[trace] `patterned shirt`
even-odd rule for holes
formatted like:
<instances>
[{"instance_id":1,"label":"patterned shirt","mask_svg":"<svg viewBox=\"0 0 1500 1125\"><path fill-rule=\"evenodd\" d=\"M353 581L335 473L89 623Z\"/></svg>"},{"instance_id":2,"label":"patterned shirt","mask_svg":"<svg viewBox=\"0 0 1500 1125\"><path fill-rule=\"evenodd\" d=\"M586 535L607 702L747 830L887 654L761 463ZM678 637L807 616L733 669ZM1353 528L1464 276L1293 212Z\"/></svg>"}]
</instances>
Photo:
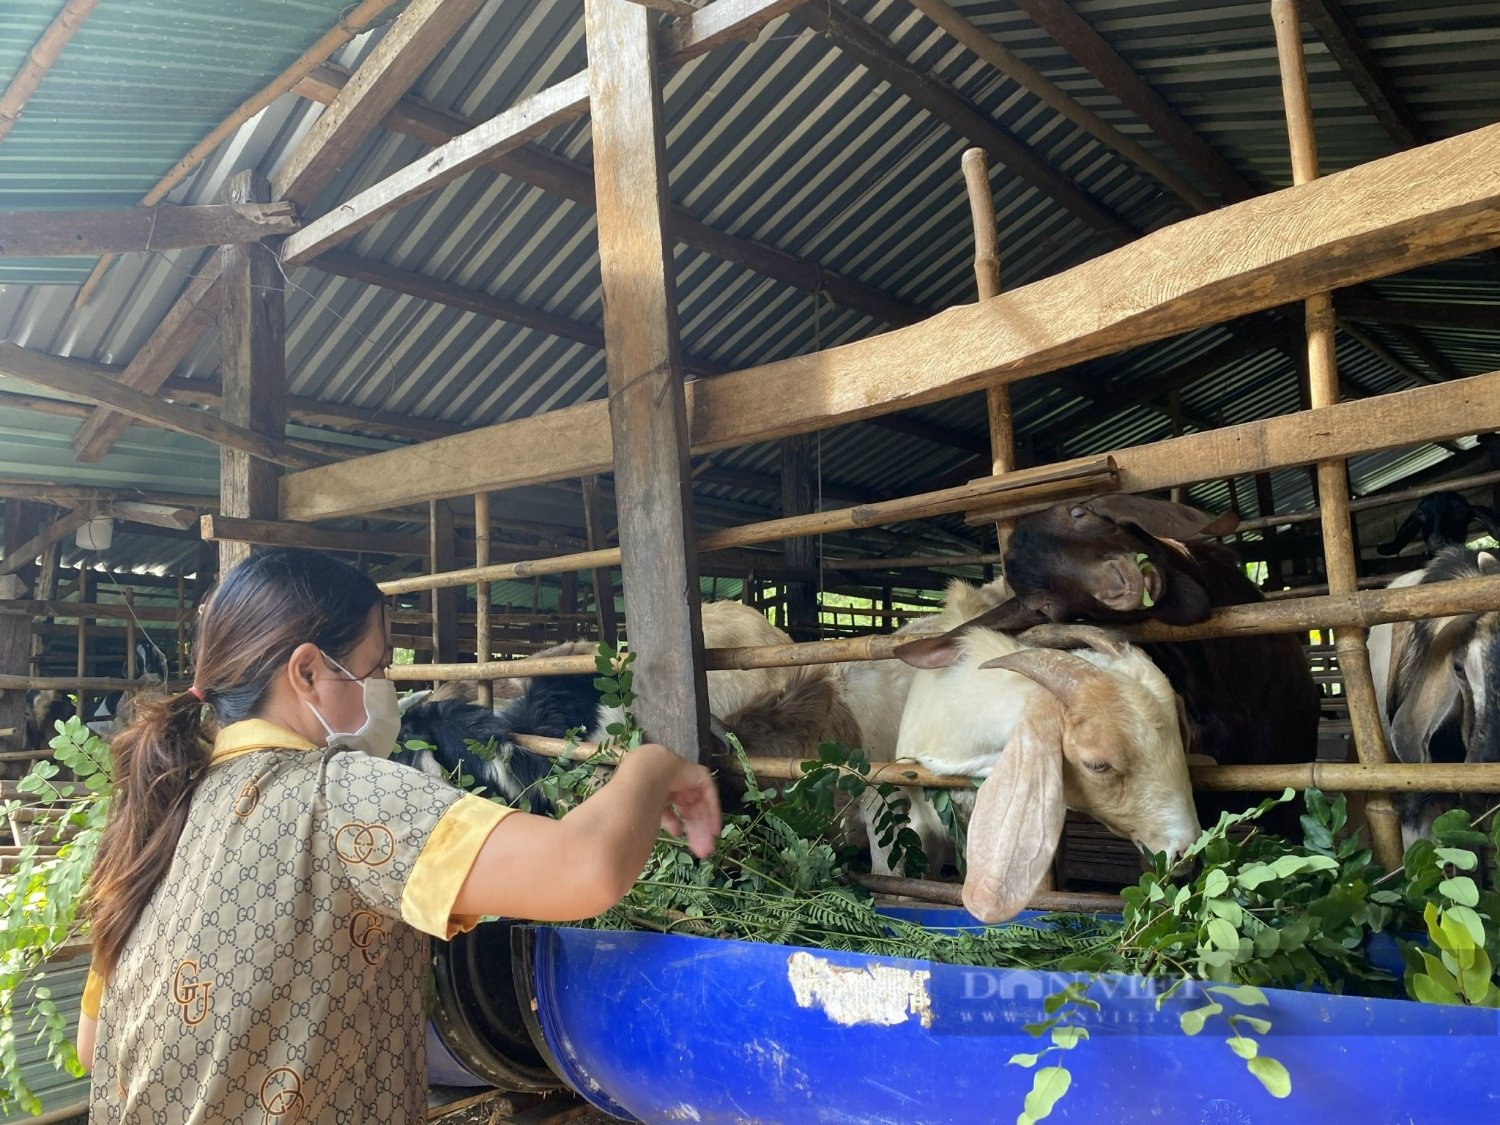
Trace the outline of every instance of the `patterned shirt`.
<instances>
[{"instance_id":1,"label":"patterned shirt","mask_svg":"<svg viewBox=\"0 0 1500 1125\"><path fill-rule=\"evenodd\" d=\"M406 767L350 750L319 749L291 732L259 719L224 727L191 807L171 867L139 919L107 983L92 974L82 1007L100 1021L93 1058L90 1122L252 1122L258 1125L417 1123L427 1116L423 1000L429 975L428 934L448 938L479 920L450 913L457 895L491 829L511 810Z\"/></svg>"}]
</instances>

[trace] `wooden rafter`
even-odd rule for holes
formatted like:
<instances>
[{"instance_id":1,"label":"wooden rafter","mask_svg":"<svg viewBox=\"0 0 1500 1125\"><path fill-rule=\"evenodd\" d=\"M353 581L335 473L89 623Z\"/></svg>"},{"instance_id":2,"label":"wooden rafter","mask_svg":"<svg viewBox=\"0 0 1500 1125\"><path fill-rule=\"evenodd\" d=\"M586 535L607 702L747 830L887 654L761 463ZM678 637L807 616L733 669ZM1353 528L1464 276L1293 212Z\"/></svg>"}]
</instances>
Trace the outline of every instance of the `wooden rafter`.
<instances>
[{"instance_id":1,"label":"wooden rafter","mask_svg":"<svg viewBox=\"0 0 1500 1125\"><path fill-rule=\"evenodd\" d=\"M90 507L80 507L57 515L50 524L28 541L7 552L5 558L0 561L0 575L11 575L35 561L46 548L58 542L79 528L95 514Z\"/></svg>"},{"instance_id":2,"label":"wooden rafter","mask_svg":"<svg viewBox=\"0 0 1500 1125\"><path fill-rule=\"evenodd\" d=\"M1449 302L1403 301L1341 292L1335 295L1335 307L1342 316L1355 320L1414 326L1448 327L1500 332L1500 304L1466 304Z\"/></svg>"},{"instance_id":3,"label":"wooden rafter","mask_svg":"<svg viewBox=\"0 0 1500 1125\"><path fill-rule=\"evenodd\" d=\"M1259 192L1181 117L1074 9L1068 0L1015 0L1016 4L1129 109L1150 126L1155 135L1170 146L1227 201L1240 201Z\"/></svg>"},{"instance_id":4,"label":"wooden rafter","mask_svg":"<svg viewBox=\"0 0 1500 1125\"><path fill-rule=\"evenodd\" d=\"M1016 381L1322 291L1500 245L1500 130L1499 124L1175 224L1059 275L1045 278L976 305L957 307L897 332L689 385L694 453L747 444L950 398L996 380ZM610 457L604 403L589 403L448 439L419 451L393 451L287 478L283 485L283 517L307 520L429 498L573 477L606 468ZM535 452L521 464L505 453L517 447ZM1226 244L1240 248L1233 257L1221 253Z\"/></svg>"},{"instance_id":5,"label":"wooden rafter","mask_svg":"<svg viewBox=\"0 0 1500 1125\"><path fill-rule=\"evenodd\" d=\"M14 127L27 103L45 76L55 64L62 51L98 5L99 0L68 0L29 52L26 59L0 97L0 140L4 139Z\"/></svg>"},{"instance_id":6,"label":"wooden rafter","mask_svg":"<svg viewBox=\"0 0 1500 1125\"><path fill-rule=\"evenodd\" d=\"M159 427L201 438L225 448L238 450L260 459L295 468L307 468L325 463L326 458L309 453L281 441L223 421L204 412L164 402L156 397L133 389L114 379L107 369L102 373L93 364L22 349L13 343L0 341L0 374L106 406Z\"/></svg>"},{"instance_id":7,"label":"wooden rafter","mask_svg":"<svg viewBox=\"0 0 1500 1125\"><path fill-rule=\"evenodd\" d=\"M1141 231L1105 206L1000 124L976 108L937 76L919 71L879 33L838 4L810 4L797 10L795 17L836 44L847 55L971 143L985 148L1014 174L1028 182L1090 226L1121 244L1137 237Z\"/></svg>"},{"instance_id":8,"label":"wooden rafter","mask_svg":"<svg viewBox=\"0 0 1500 1125\"><path fill-rule=\"evenodd\" d=\"M140 206L153 206L165 199L168 193L207 158L242 125L290 90L307 74L355 37L370 29L385 9L397 0L361 0L358 4L341 12L334 25L278 76L240 105L194 146L140 201ZM79 308L88 300L112 261L112 256L106 255L96 265L74 299L74 307Z\"/></svg>"},{"instance_id":9,"label":"wooden rafter","mask_svg":"<svg viewBox=\"0 0 1500 1125\"><path fill-rule=\"evenodd\" d=\"M290 202L241 206L210 205L186 206L162 204L155 207L105 211L12 212L0 214L0 257L96 256L100 254L188 248L254 241L295 231L300 225Z\"/></svg>"},{"instance_id":10,"label":"wooden rafter","mask_svg":"<svg viewBox=\"0 0 1500 1125\"><path fill-rule=\"evenodd\" d=\"M1426 143L1431 139L1369 50L1339 0L1308 0L1302 5L1301 15L1314 29L1334 59L1383 127L1399 147L1408 148Z\"/></svg>"}]
</instances>

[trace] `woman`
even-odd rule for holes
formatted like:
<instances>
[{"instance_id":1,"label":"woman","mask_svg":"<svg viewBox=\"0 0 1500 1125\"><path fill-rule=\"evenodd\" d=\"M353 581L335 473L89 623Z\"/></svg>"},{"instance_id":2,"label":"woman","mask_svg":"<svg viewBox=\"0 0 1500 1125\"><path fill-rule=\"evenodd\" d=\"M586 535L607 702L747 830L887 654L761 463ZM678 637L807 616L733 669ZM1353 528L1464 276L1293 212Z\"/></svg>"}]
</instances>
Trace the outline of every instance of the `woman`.
<instances>
[{"instance_id":1,"label":"woman","mask_svg":"<svg viewBox=\"0 0 1500 1125\"><path fill-rule=\"evenodd\" d=\"M411 1122L426 1118L423 996L429 967L426 934L447 939L487 914L555 922L592 916L619 902L640 873L660 826L686 837L695 855L710 854L721 822L710 773L654 744L629 753L606 786L560 820L510 810L387 760L400 729L381 593L367 577L310 551L258 552L230 572L203 610L194 647L195 685L181 696L145 702L114 744L114 796L90 887L94 961L79 1032L79 1054L92 1069L91 1121Z\"/></svg>"}]
</instances>

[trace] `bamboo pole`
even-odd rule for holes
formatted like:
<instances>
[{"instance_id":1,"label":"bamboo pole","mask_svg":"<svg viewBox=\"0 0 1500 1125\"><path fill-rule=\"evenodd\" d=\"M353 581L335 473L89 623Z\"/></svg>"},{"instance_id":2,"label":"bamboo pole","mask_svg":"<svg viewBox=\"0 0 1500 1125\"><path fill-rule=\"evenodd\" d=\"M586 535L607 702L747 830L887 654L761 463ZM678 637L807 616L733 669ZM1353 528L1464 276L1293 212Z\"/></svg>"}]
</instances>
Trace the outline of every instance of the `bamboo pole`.
<instances>
[{"instance_id":1,"label":"bamboo pole","mask_svg":"<svg viewBox=\"0 0 1500 1125\"><path fill-rule=\"evenodd\" d=\"M100 0L69 0L30 50L26 59L0 98L0 140L4 139L15 126L25 105L57 60L62 50L76 34L79 28L97 6Z\"/></svg>"},{"instance_id":2,"label":"bamboo pole","mask_svg":"<svg viewBox=\"0 0 1500 1125\"><path fill-rule=\"evenodd\" d=\"M710 552L788 538L844 531L968 510L984 504L1024 509L1044 499L1054 501L1065 496L1108 491L1119 486L1113 459L1105 456L1065 467L1052 466L1012 472L1001 478L985 478L951 489L854 507L770 520L709 533L696 538L696 550ZM380 584L383 593L394 594L467 585L479 580L495 581L620 565L620 549L610 548L555 557L399 579Z\"/></svg>"},{"instance_id":3,"label":"bamboo pole","mask_svg":"<svg viewBox=\"0 0 1500 1125\"><path fill-rule=\"evenodd\" d=\"M964 151L961 163L969 200L975 245L974 269L978 296L981 301L995 297L1002 291L998 231L989 179L988 158L984 149L975 147ZM1016 461L1012 403L1008 384L998 384L986 388L987 421L991 453L991 473L996 476L1014 471ZM997 551L1002 557L1007 548L1014 519L996 520Z\"/></svg>"},{"instance_id":4,"label":"bamboo pole","mask_svg":"<svg viewBox=\"0 0 1500 1125\"><path fill-rule=\"evenodd\" d=\"M489 662L492 658L490 582L480 580L476 585L476 655L478 663ZM488 567L490 558L490 498L488 492L480 491L474 497L476 568ZM478 684L477 703L484 707L491 707L493 698L493 687L489 681L481 679Z\"/></svg>"},{"instance_id":5,"label":"bamboo pole","mask_svg":"<svg viewBox=\"0 0 1500 1125\"><path fill-rule=\"evenodd\" d=\"M896 896L944 905L962 906L962 884L932 880L909 879L901 877L859 874L854 876L855 881L877 894ZM1042 911L1062 911L1088 913L1120 913L1125 901L1118 895L1075 892L1038 891L1026 904L1026 909Z\"/></svg>"},{"instance_id":6,"label":"bamboo pole","mask_svg":"<svg viewBox=\"0 0 1500 1125\"><path fill-rule=\"evenodd\" d=\"M1320 175L1297 0L1271 0L1295 185L1308 184ZM1336 640L1357 755L1364 766L1389 762L1393 757L1380 719L1364 629L1355 626L1338 629ZM1347 470L1344 459L1329 459L1316 463L1326 570L1331 594L1353 592L1357 586L1356 559L1352 536ZM1309 398L1312 409L1337 404L1339 396L1332 297L1327 291L1309 296L1305 302L1309 373ZM1391 800L1378 796L1366 802L1365 812L1375 856L1388 869L1400 863L1402 852L1400 823Z\"/></svg>"},{"instance_id":7,"label":"bamboo pole","mask_svg":"<svg viewBox=\"0 0 1500 1125\"><path fill-rule=\"evenodd\" d=\"M1438 490L1459 491L1500 482L1500 471L1490 471L1448 480L1437 480L1421 486L1351 500L1348 505L1351 514L1418 500ZM1231 535L1249 531L1320 520L1322 511L1318 506L1303 511L1263 517L1241 522Z\"/></svg>"},{"instance_id":8,"label":"bamboo pole","mask_svg":"<svg viewBox=\"0 0 1500 1125\"><path fill-rule=\"evenodd\" d=\"M180 690L185 684L162 685L158 683L112 677L62 676L33 677L17 675L0 675L0 690L82 690L100 693L118 691L133 693L163 689L170 690Z\"/></svg>"},{"instance_id":9,"label":"bamboo pole","mask_svg":"<svg viewBox=\"0 0 1500 1125\"><path fill-rule=\"evenodd\" d=\"M1399 763L1366 764L1360 763L1313 762L1281 765L1189 765L1189 775L1196 790L1256 792L1288 788L1381 793L1404 792L1500 792L1500 763L1417 764ZM872 783L889 782L904 786L955 790L972 789L977 778L934 772L911 761L873 763L865 779ZM585 761L598 753L597 745L537 735L517 734L512 737L519 747L541 756L574 761ZM761 781L795 780L805 775L804 764L817 764L818 760L751 756L746 759L749 770ZM617 759L604 757L599 764L614 765Z\"/></svg>"},{"instance_id":10,"label":"bamboo pole","mask_svg":"<svg viewBox=\"0 0 1500 1125\"><path fill-rule=\"evenodd\" d=\"M138 206L153 206L163 200L171 190L215 151L232 133L288 91L352 39L368 30L382 12L396 0L362 0L356 6L341 13L333 27L321 37L269 84L245 101L182 157L173 167L139 202ZM73 308L81 308L93 293L114 259L114 255L103 255L73 300Z\"/></svg>"},{"instance_id":11,"label":"bamboo pole","mask_svg":"<svg viewBox=\"0 0 1500 1125\"><path fill-rule=\"evenodd\" d=\"M1418 586L1246 604L1217 609L1205 621L1189 626L1172 626L1153 621L1112 630L1130 641L1158 643L1281 633L1300 633L1319 628L1364 628L1381 623L1478 611L1500 610L1500 577L1486 576ZM896 648L912 640L909 636L871 635L782 645L705 650L708 670L737 670L889 659ZM533 676L586 674L594 670L592 654L513 661L495 661L481 665L457 663L390 667L388 676L396 681L528 678Z\"/></svg>"},{"instance_id":12,"label":"bamboo pole","mask_svg":"<svg viewBox=\"0 0 1500 1125\"><path fill-rule=\"evenodd\" d=\"M879 559L855 559L825 558L825 565L830 569L845 572L980 566L1004 561L1000 552L972 555L950 555L914 556Z\"/></svg>"}]
</instances>

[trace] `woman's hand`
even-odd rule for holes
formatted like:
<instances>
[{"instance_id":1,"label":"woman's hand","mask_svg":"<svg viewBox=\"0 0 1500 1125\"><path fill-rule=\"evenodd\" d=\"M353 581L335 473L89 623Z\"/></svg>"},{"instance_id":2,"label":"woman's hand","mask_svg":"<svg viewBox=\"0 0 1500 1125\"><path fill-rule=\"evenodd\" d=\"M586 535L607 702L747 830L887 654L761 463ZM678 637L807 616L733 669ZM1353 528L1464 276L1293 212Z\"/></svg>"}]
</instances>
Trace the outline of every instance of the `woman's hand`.
<instances>
[{"instance_id":1,"label":"woman's hand","mask_svg":"<svg viewBox=\"0 0 1500 1125\"><path fill-rule=\"evenodd\" d=\"M722 827L722 817L717 789L709 771L701 765L679 758L680 766L668 785L667 794L668 806L661 816L661 825L668 833L679 838L686 836L689 848L699 859L707 858L714 851L716 839Z\"/></svg>"}]
</instances>

